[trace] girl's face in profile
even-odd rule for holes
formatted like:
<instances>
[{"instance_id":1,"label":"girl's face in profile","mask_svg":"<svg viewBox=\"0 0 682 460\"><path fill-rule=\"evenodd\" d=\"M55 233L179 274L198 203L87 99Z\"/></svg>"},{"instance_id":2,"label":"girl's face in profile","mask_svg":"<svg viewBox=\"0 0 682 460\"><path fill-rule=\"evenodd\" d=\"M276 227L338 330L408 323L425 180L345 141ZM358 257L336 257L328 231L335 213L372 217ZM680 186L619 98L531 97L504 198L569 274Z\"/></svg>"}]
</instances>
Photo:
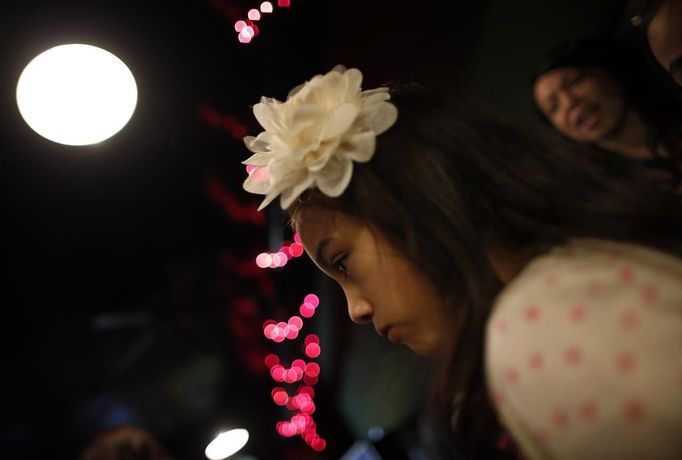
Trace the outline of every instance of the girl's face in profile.
<instances>
[{"instance_id":1,"label":"girl's face in profile","mask_svg":"<svg viewBox=\"0 0 682 460\"><path fill-rule=\"evenodd\" d=\"M554 127L566 136L578 142L591 143L608 137L620 125L626 110L625 100L619 85L607 72L595 67L566 67L554 69L540 76L536 81L534 87L535 102Z\"/></svg>"},{"instance_id":2,"label":"girl's face in profile","mask_svg":"<svg viewBox=\"0 0 682 460\"><path fill-rule=\"evenodd\" d=\"M306 251L320 269L337 282L343 290L346 298L350 317L356 323L372 323L378 334L386 337L393 342L404 344L419 354L436 355L444 351L448 336L456 333L451 322L445 319L445 302L431 281L427 279L401 251L380 234L358 219L336 211L314 207L302 210L298 220L298 231Z\"/></svg>"}]
</instances>

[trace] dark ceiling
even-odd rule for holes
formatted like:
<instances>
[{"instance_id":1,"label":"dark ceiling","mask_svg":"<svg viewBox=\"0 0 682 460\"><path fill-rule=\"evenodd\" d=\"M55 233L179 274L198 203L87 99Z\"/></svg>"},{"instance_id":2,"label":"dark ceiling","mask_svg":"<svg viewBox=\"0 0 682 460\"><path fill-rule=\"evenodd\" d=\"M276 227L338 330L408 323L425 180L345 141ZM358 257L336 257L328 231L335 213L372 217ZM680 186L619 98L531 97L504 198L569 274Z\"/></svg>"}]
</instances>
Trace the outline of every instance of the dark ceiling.
<instances>
[{"instance_id":1,"label":"dark ceiling","mask_svg":"<svg viewBox=\"0 0 682 460\"><path fill-rule=\"evenodd\" d=\"M2 306L4 381L0 435L2 458L76 458L95 433L121 423L135 423L152 431L177 458L203 458L203 448L217 430L232 424L249 425L253 438L247 453L257 458L338 458L370 425L398 425L420 401L415 396L400 409L380 398L387 381L407 368L391 364L403 359L416 369L421 365L348 326L338 292L321 280L303 258L291 262L285 270L256 275L240 268L262 250L275 249L282 239L291 238L276 209L263 218L254 217L255 199L240 191L246 152L238 137L257 130L249 108L263 94L283 98L290 87L339 63L362 68L369 86L400 79L436 76L461 80L482 103L530 124L534 123L524 79L530 64L557 41L582 35L617 32L626 2L558 1L419 2L291 0L291 8L280 8L260 22L260 35L249 45L238 44L232 23L261 2L242 0L195 0L160 2L121 0L19 1L3 8L1 46L2 147L0 172L4 266ZM86 43L106 48L127 63L136 77L139 91L138 107L128 126L113 138L95 146L75 148L54 144L33 133L21 119L14 99L16 79L27 62L43 50L64 43ZM320 291L330 309L311 322L328 352L319 359L324 366L317 397L319 431L330 440L326 454L315 454L301 441L283 440L274 433L274 423L285 416L269 399L272 383L262 365L264 353L279 350L286 359L297 353L295 347L275 347L261 336L262 321L292 314L304 292ZM419 393L425 384L410 372L391 397ZM371 376L362 347L370 347L383 365Z\"/></svg>"}]
</instances>

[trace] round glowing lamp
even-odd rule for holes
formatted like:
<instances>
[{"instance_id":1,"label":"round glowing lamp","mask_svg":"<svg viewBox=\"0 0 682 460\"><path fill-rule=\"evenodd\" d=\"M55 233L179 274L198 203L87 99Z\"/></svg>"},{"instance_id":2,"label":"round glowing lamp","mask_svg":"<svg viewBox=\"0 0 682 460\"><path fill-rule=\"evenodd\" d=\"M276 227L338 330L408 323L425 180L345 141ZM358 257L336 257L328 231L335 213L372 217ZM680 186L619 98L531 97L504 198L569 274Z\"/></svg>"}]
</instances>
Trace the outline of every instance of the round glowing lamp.
<instances>
[{"instance_id":1,"label":"round glowing lamp","mask_svg":"<svg viewBox=\"0 0 682 460\"><path fill-rule=\"evenodd\" d=\"M206 447L205 452L206 457L210 460L221 460L229 457L241 450L245 446L248 441L249 437L248 431L244 429L233 429L222 433L221 433Z\"/></svg>"},{"instance_id":2,"label":"round glowing lamp","mask_svg":"<svg viewBox=\"0 0 682 460\"><path fill-rule=\"evenodd\" d=\"M18 80L16 94L18 108L26 123L38 134L57 143L76 146L94 144L109 138L121 130L131 118L137 104L137 87L132 73L120 59L104 49L84 44L68 44L54 47L38 55L25 67Z\"/></svg>"}]
</instances>

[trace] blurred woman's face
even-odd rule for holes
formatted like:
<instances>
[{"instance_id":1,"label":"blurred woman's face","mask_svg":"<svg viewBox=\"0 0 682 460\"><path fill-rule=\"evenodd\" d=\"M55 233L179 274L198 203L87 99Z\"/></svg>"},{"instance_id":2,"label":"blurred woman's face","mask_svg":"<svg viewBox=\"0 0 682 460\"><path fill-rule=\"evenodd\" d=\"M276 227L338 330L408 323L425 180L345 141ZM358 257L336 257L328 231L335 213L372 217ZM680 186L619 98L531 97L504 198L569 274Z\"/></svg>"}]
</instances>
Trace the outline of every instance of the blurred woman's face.
<instances>
[{"instance_id":1,"label":"blurred woman's face","mask_svg":"<svg viewBox=\"0 0 682 460\"><path fill-rule=\"evenodd\" d=\"M447 350L448 338L456 333L445 315L445 301L432 282L423 275L401 250L361 220L337 211L315 207L303 210L296 226L306 251L320 269L340 285L346 297L349 316L357 323L372 323L378 334L386 337L393 342L406 345L419 354L438 355Z\"/></svg>"},{"instance_id":2,"label":"blurred woman's face","mask_svg":"<svg viewBox=\"0 0 682 460\"><path fill-rule=\"evenodd\" d=\"M596 67L566 67L554 69L540 76L535 82L534 95L536 104L556 129L566 136L578 142L589 143L596 142L609 136L620 124L626 111L625 99L620 86L610 74Z\"/></svg>"}]
</instances>

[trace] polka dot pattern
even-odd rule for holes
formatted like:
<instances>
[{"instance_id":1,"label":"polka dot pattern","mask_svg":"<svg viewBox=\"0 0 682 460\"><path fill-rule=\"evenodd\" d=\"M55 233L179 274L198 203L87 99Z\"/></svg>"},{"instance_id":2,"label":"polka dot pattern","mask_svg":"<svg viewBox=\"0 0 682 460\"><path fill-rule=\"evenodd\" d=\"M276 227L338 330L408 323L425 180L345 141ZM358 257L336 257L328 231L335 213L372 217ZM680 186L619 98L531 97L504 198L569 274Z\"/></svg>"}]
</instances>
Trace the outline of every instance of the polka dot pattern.
<instances>
[{"instance_id":1,"label":"polka dot pattern","mask_svg":"<svg viewBox=\"0 0 682 460\"><path fill-rule=\"evenodd\" d=\"M503 422L528 459L632 459L641 458L682 459L682 308L682 260L643 247L595 240L577 240L533 261L499 296L489 323L486 340L486 372L491 398Z\"/></svg>"}]
</instances>

